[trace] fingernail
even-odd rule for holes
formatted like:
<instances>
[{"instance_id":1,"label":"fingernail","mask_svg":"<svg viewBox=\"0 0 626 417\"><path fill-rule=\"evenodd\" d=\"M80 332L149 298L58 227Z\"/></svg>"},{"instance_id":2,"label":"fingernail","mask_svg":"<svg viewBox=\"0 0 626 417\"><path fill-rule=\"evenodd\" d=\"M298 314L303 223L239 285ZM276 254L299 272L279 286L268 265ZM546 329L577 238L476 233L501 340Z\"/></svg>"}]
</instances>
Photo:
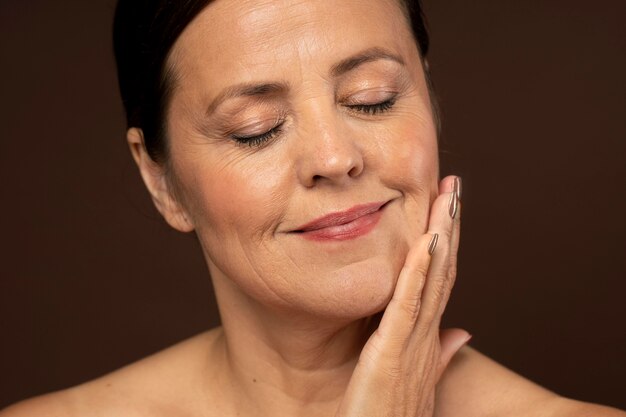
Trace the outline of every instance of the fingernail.
<instances>
[{"instance_id":1,"label":"fingernail","mask_svg":"<svg viewBox=\"0 0 626 417\"><path fill-rule=\"evenodd\" d=\"M432 255L434 252L436 248L438 240L438 235L436 232L432 237L429 243L428 247L428 251L429 255Z\"/></svg>"},{"instance_id":2,"label":"fingernail","mask_svg":"<svg viewBox=\"0 0 626 417\"><path fill-rule=\"evenodd\" d=\"M472 339L472 335L468 334L465 339L462 339L462 342L458 343L457 348L455 351L455 354L459 352L463 347L467 345L470 340Z\"/></svg>"},{"instance_id":3,"label":"fingernail","mask_svg":"<svg viewBox=\"0 0 626 417\"><path fill-rule=\"evenodd\" d=\"M458 199L461 200L462 192L462 178L460 177L455 177L453 185L453 192L455 192L457 196Z\"/></svg>"},{"instance_id":4,"label":"fingernail","mask_svg":"<svg viewBox=\"0 0 626 417\"><path fill-rule=\"evenodd\" d=\"M455 190L451 194L449 204L449 214L452 219L454 219L456 215L458 207L458 196ZM456 180L455 183L456 185Z\"/></svg>"}]
</instances>

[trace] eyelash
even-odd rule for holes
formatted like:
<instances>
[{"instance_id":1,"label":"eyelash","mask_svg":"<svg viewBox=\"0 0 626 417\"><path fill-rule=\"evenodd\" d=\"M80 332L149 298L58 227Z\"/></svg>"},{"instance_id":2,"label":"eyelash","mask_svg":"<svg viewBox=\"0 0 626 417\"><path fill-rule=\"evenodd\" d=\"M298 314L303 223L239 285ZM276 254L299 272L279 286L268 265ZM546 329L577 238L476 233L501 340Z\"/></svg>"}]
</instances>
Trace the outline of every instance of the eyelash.
<instances>
[{"instance_id":1,"label":"eyelash","mask_svg":"<svg viewBox=\"0 0 626 417\"><path fill-rule=\"evenodd\" d=\"M283 121L271 129L266 132L259 135L249 136L242 136L232 135L233 139L240 145L245 145L251 147L259 147L268 141L274 138L281 133L282 129Z\"/></svg>"},{"instance_id":2,"label":"eyelash","mask_svg":"<svg viewBox=\"0 0 626 417\"><path fill-rule=\"evenodd\" d=\"M394 106L396 100L395 97L385 101L374 104L357 104L345 106L349 108L349 109L364 113L371 115L375 115L381 113L383 113L389 110Z\"/></svg>"},{"instance_id":3,"label":"eyelash","mask_svg":"<svg viewBox=\"0 0 626 417\"><path fill-rule=\"evenodd\" d=\"M233 139L239 144L251 147L259 147L270 140L273 139L282 132L283 121L263 134L251 136L242 136L232 135ZM396 100L395 97L385 101L374 104L363 104L347 105L346 107L352 110L370 115L376 115L390 110L394 105Z\"/></svg>"}]
</instances>

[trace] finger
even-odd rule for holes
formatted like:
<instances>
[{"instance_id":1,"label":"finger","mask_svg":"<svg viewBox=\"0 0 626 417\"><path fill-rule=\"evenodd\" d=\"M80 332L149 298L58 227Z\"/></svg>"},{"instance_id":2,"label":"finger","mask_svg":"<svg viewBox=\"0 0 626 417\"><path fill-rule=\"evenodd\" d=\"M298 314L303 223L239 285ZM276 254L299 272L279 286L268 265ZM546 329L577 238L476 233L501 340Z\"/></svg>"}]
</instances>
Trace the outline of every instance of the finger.
<instances>
[{"instance_id":1,"label":"finger","mask_svg":"<svg viewBox=\"0 0 626 417\"><path fill-rule=\"evenodd\" d=\"M460 177L454 175L450 175L445 177L439 182L439 194L442 194L450 192L454 189L454 183L455 179Z\"/></svg>"},{"instance_id":2,"label":"finger","mask_svg":"<svg viewBox=\"0 0 626 417\"><path fill-rule=\"evenodd\" d=\"M421 306L422 290L428 273L431 260L431 254L437 244L439 236L432 234L423 234L408 253L407 258L398 278L392 299L389 303L381 320L378 330L381 337L404 341L411 333L418 316Z\"/></svg>"},{"instance_id":3,"label":"finger","mask_svg":"<svg viewBox=\"0 0 626 417\"><path fill-rule=\"evenodd\" d=\"M472 336L466 330L456 328L441 330L440 333L440 345L441 347L438 374L437 381L439 379L447 367L452 358L464 345L468 343Z\"/></svg>"},{"instance_id":4,"label":"finger","mask_svg":"<svg viewBox=\"0 0 626 417\"><path fill-rule=\"evenodd\" d=\"M457 204L453 227L450 238L451 248L453 254L457 254L460 234L460 215L462 200L462 181L461 177L451 175L442 179L439 185L439 193L442 194L455 192L457 196Z\"/></svg>"},{"instance_id":5,"label":"finger","mask_svg":"<svg viewBox=\"0 0 626 417\"><path fill-rule=\"evenodd\" d=\"M460 240L461 215L462 203L461 199L462 193L462 182L460 177L457 177L456 181L453 182L451 191L456 193L457 197L457 205L456 214L453 220L453 225L450 240L450 249L451 253L450 262L450 266L448 271L449 277L448 281L451 287L454 285L457 273L457 268L458 252Z\"/></svg>"},{"instance_id":6,"label":"finger","mask_svg":"<svg viewBox=\"0 0 626 417\"><path fill-rule=\"evenodd\" d=\"M429 223L429 233L436 233L440 236L438 245L432 259L428 278L424 286L422 298L422 311L419 318L419 325L424 328L438 327L440 318L445 308L456 273L456 252L458 248L458 229L460 225L460 207L457 190L454 188L454 184L458 184L454 177L446 177L441 188L447 191L439 195L432 205Z\"/></svg>"}]
</instances>

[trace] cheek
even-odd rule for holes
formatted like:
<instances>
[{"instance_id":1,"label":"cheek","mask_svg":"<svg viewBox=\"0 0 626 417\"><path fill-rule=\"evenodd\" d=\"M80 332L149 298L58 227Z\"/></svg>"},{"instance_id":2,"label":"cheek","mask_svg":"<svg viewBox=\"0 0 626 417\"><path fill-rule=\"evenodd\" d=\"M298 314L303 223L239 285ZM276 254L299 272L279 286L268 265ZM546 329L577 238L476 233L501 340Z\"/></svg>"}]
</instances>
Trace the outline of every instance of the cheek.
<instances>
[{"instance_id":1,"label":"cheek","mask_svg":"<svg viewBox=\"0 0 626 417\"><path fill-rule=\"evenodd\" d=\"M227 157L201 163L186 180L189 190L186 194L191 196L191 201L187 200L191 208L198 233L202 235L211 234L223 242L229 241L237 238L256 241L273 232L275 226L283 211L284 203L287 197L287 189L280 181L282 176L278 166L255 156L250 158L240 158L232 161Z\"/></svg>"},{"instance_id":2,"label":"cheek","mask_svg":"<svg viewBox=\"0 0 626 417\"><path fill-rule=\"evenodd\" d=\"M289 188L284 181L285 175L275 163L264 161L257 155L246 158L233 159L221 154L225 157L217 161L205 161L196 165L196 169L190 169L184 178L187 198L185 201L193 219L197 235L212 273L223 274L255 298L274 303L280 302L267 279L276 275L276 263L271 261L275 255L276 249L272 244L276 227L284 214Z\"/></svg>"},{"instance_id":3,"label":"cheek","mask_svg":"<svg viewBox=\"0 0 626 417\"><path fill-rule=\"evenodd\" d=\"M408 113L405 118L400 118L392 125L380 132L381 138L376 142L384 145L379 146L377 151L380 155L377 160L380 165L376 168L380 174L380 178L386 187L400 191L403 196L402 200L404 220L406 226L404 238L409 247L417 237L427 231L430 208L438 193L439 171L438 150L435 126L431 119L420 117L420 114Z\"/></svg>"},{"instance_id":4,"label":"cheek","mask_svg":"<svg viewBox=\"0 0 626 417\"><path fill-rule=\"evenodd\" d=\"M439 165L436 132L432 119L420 116L423 112L418 113L409 113L404 117L399 119L379 132L379 137L375 140L379 145L375 150L380 156L371 158L376 163L382 179L389 187L401 190L406 198L422 200L426 197L430 201L438 194Z\"/></svg>"}]
</instances>

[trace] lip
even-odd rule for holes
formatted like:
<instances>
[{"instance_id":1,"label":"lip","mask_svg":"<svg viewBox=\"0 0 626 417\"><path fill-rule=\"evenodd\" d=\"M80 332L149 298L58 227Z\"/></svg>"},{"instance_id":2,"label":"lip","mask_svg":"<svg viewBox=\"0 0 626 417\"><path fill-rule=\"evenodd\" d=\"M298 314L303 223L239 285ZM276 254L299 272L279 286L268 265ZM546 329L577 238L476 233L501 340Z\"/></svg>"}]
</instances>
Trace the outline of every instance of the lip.
<instances>
[{"instance_id":1,"label":"lip","mask_svg":"<svg viewBox=\"0 0 626 417\"><path fill-rule=\"evenodd\" d=\"M347 240L356 238L365 235L374 228L380 219L382 214L382 210L388 201L370 203L355 206L345 211L330 213L298 227L294 232L299 234L304 238L311 240Z\"/></svg>"}]
</instances>

